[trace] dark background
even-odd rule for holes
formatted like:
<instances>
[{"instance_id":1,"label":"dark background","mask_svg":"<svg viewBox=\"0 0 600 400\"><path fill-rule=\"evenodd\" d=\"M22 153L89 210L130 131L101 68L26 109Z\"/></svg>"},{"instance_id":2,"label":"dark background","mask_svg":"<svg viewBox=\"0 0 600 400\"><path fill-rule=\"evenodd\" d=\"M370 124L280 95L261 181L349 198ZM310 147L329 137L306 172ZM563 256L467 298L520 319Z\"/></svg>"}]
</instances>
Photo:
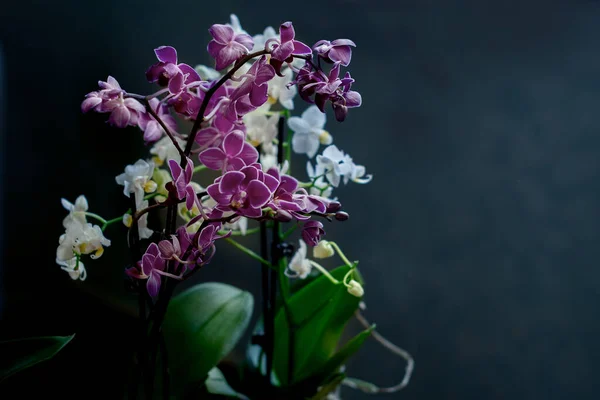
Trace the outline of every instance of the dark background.
<instances>
[{"instance_id":1,"label":"dark background","mask_svg":"<svg viewBox=\"0 0 600 400\"><path fill-rule=\"evenodd\" d=\"M128 206L113 178L126 166L144 155L141 133L108 128L102 115L80 115L82 96L111 74L130 92L150 93L143 71L154 61L153 47L175 45L182 61L193 65L211 62L205 51L211 23L225 23L234 11L251 34L261 33L264 27L292 19L299 39L310 44L321 38L351 37L358 45L350 68L365 105L352 111L346 123L337 125L330 117L327 127L337 144L376 177L368 186L349 185L336 191L352 218L347 223L328 226L328 238L342 244L350 258L360 259L366 285L367 318L377 323L380 332L413 354L417 362L413 379L406 391L380 398L417 399L596 399L600 384L595 372L600 349L598 246L600 91L600 3L593 1L342 1L260 2L122 1L22 1L3 4L0 9L0 41L3 51L0 83L2 219L2 337L78 334L75 340L56 359L12 379L0 392L6 399L31 397L39 390L69 398L118 398L127 370L134 300L123 288L124 239L118 227L106 232L113 243L100 261L86 263L89 276L85 282L73 282L53 263L64 211L58 199L86 193L92 210L112 218ZM258 268L223 243L214 262L196 280L221 280L259 293ZM349 374L389 385L400 379L405 365L371 342L348 365ZM344 399L368 398L345 388Z\"/></svg>"}]
</instances>

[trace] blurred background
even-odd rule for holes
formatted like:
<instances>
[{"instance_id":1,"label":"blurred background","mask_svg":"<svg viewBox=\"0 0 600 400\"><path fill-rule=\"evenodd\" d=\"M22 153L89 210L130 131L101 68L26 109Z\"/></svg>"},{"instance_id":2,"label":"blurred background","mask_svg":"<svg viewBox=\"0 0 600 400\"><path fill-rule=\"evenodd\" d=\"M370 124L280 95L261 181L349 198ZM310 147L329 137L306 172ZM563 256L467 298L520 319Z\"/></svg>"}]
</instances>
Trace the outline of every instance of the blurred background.
<instances>
[{"instance_id":1,"label":"blurred background","mask_svg":"<svg viewBox=\"0 0 600 400\"><path fill-rule=\"evenodd\" d=\"M145 82L145 69L156 61L152 50L160 45L176 46L181 61L193 65L212 62L205 50L211 24L229 22L229 13L236 13L249 34L260 34L266 26L293 20L298 39L310 44L320 39L351 38L357 45L350 69L365 104L340 125L329 115L327 128L337 145L375 176L367 186L349 184L336 192L352 219L327 226L327 238L341 244L350 258L359 260L366 283L366 315L383 335L413 354L417 365L408 389L381 399L596 399L600 384L594 372L600 352L599 278L600 130L600 48L600 2L588 0L554 1L445 1L441 0L254 2L225 0L217 2L108 0L101 2L24 0L3 5L0 10L0 180L1 190L0 339L24 336L77 334L76 339L57 358L12 378L0 387L4 399L29 398L39 390L69 398L118 398L127 378L135 299L124 288L125 241L121 227L111 227L106 234L114 242L99 261L86 263L88 280L75 283L53 262L65 212L59 198L72 200L84 192L93 211L113 219L129 206L113 179L125 166L146 155L139 131L110 129L103 115L81 115L79 107L85 93L95 90L97 81L113 74L128 91L146 94L156 89ZM213 263L195 277L195 281L225 281L259 295L259 266L223 243ZM348 374L388 386L401 379L405 364L372 342L348 364ZM370 396L343 389L344 399L365 399Z\"/></svg>"}]
</instances>

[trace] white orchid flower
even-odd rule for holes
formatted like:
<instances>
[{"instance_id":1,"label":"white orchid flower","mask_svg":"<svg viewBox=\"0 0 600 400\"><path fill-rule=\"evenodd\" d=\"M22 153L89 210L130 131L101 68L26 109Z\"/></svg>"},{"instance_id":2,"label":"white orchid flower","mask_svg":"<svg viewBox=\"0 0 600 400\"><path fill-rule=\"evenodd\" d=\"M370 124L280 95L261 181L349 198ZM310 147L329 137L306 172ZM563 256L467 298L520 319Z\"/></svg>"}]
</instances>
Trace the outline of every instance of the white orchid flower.
<instances>
[{"instance_id":1,"label":"white orchid flower","mask_svg":"<svg viewBox=\"0 0 600 400\"><path fill-rule=\"evenodd\" d=\"M320 111L317 106L312 105L303 112L301 117L291 117L288 121L288 126L294 131L294 135L292 139L292 147L293 151L299 154L307 154L308 158L313 158L317 152L320 144L328 145L332 143L332 138L330 134L323 129L326 122L326 115Z\"/></svg>"}]
</instances>

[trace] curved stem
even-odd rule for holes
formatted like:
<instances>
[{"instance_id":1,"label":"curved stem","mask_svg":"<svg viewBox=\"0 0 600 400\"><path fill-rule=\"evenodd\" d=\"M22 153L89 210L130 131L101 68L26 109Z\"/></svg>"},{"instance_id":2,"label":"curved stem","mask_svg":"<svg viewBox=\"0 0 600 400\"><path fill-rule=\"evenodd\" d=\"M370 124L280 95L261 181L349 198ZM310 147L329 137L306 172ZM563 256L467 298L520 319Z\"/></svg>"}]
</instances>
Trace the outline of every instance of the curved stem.
<instances>
[{"instance_id":1,"label":"curved stem","mask_svg":"<svg viewBox=\"0 0 600 400\"><path fill-rule=\"evenodd\" d=\"M323 267L319 264L311 260L308 260L311 265L318 270L331 281L331 282L336 285L341 283L339 281L335 278Z\"/></svg>"},{"instance_id":2,"label":"curved stem","mask_svg":"<svg viewBox=\"0 0 600 400\"><path fill-rule=\"evenodd\" d=\"M343 252L341 250L338 245L334 242L330 241L329 243L336 251L342 260L343 261L349 266L352 268L355 266L355 263L350 262Z\"/></svg>"},{"instance_id":3,"label":"curved stem","mask_svg":"<svg viewBox=\"0 0 600 400\"><path fill-rule=\"evenodd\" d=\"M187 141L183 157L182 158L182 167L185 167L185 157L190 154L196 135L200 127L200 125L205 119L204 114L211 98L218 89L227 81L248 61L254 58L268 53L268 51L263 49L263 50L252 53L249 54L237 61L232 69L226 74L213 86L207 91L199 110Z\"/></svg>"},{"instance_id":4,"label":"curved stem","mask_svg":"<svg viewBox=\"0 0 600 400\"><path fill-rule=\"evenodd\" d=\"M372 394L379 393L394 393L406 387L410 380L414 367L414 360L408 352L392 343L381 335L375 330L373 330L370 335L379 343L394 354L403 358L407 364L405 369L405 373L401 382L394 386L381 388L375 385L360 381L349 378L344 379L343 384L349 387L360 390L366 393ZM370 328L371 325L358 309L355 313L356 319L366 328Z\"/></svg>"}]
</instances>

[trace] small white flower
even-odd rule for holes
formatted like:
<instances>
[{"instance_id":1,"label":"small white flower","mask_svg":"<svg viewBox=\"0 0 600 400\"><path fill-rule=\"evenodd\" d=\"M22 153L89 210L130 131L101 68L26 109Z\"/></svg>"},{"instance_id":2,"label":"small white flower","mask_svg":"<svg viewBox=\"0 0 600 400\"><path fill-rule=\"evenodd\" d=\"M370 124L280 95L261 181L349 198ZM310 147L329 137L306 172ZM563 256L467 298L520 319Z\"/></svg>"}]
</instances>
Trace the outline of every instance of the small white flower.
<instances>
[{"instance_id":1,"label":"small white flower","mask_svg":"<svg viewBox=\"0 0 600 400\"><path fill-rule=\"evenodd\" d=\"M233 222L230 222L226 223L223 225L223 229L228 230L239 231L243 237L244 236L245 236L247 231L248 225L248 219L245 217L241 217Z\"/></svg>"},{"instance_id":2,"label":"small white flower","mask_svg":"<svg viewBox=\"0 0 600 400\"><path fill-rule=\"evenodd\" d=\"M274 38L279 40L279 35L273 27L269 26L264 29L263 34L254 35L253 39L254 45L252 52L257 52L255 51L263 50L267 41Z\"/></svg>"},{"instance_id":3,"label":"small white flower","mask_svg":"<svg viewBox=\"0 0 600 400\"><path fill-rule=\"evenodd\" d=\"M86 216L85 214L89 208L87 199L83 194L76 198L75 204L70 203L70 202L63 198L61 200L62 205L68 212L69 210L69 214L63 221L63 226L66 228L73 218L78 219L85 224L86 220Z\"/></svg>"},{"instance_id":4,"label":"small white flower","mask_svg":"<svg viewBox=\"0 0 600 400\"><path fill-rule=\"evenodd\" d=\"M68 272L71 279L75 280L79 279L83 281L86 279L87 275L84 264L81 260L77 261L77 257L74 257L66 261L56 259L57 264L61 266L61 269Z\"/></svg>"},{"instance_id":5,"label":"small white flower","mask_svg":"<svg viewBox=\"0 0 600 400\"><path fill-rule=\"evenodd\" d=\"M335 187L339 186L342 177L345 185L351 180L357 183L367 183L371 181L372 175L365 176L366 171L364 166L354 164L352 158L338 149L334 144L325 148L322 155L318 155L316 159L317 163L313 177L318 176L324 173L328 181ZM312 173L309 170L309 175Z\"/></svg>"},{"instance_id":6,"label":"small white flower","mask_svg":"<svg viewBox=\"0 0 600 400\"><path fill-rule=\"evenodd\" d=\"M138 225L139 237L142 239L147 239L151 237L153 233L153 230L152 230L147 227L147 223L148 213L146 213L141 217L140 217L138 221ZM139 210L141 210L147 208L149 204L147 200L145 200L139 204Z\"/></svg>"},{"instance_id":7,"label":"small white flower","mask_svg":"<svg viewBox=\"0 0 600 400\"><path fill-rule=\"evenodd\" d=\"M93 225L90 223L84 223L77 219L73 219L66 228L66 232L59 238L59 245L57 249L57 260L63 261L67 261L74 257L75 254L90 254L93 259L98 258L103 254L104 246L109 247L112 242L105 238L101 229L98 225Z\"/></svg>"},{"instance_id":8,"label":"small white flower","mask_svg":"<svg viewBox=\"0 0 600 400\"><path fill-rule=\"evenodd\" d=\"M165 136L154 144L150 150L150 154L154 154L153 161L155 165L160 166L169 160L172 159L179 163L181 159L179 153L173 143L169 137ZM185 141L181 139L176 137L175 139L182 148L185 147Z\"/></svg>"},{"instance_id":9,"label":"small white flower","mask_svg":"<svg viewBox=\"0 0 600 400\"><path fill-rule=\"evenodd\" d=\"M335 253L335 251L332 245L326 240L321 240L313 249L313 256L316 258L322 259L332 257Z\"/></svg>"},{"instance_id":10,"label":"small white flower","mask_svg":"<svg viewBox=\"0 0 600 400\"><path fill-rule=\"evenodd\" d=\"M125 172L115 177L117 184L124 186L124 194L129 198L131 193L135 194L136 205L143 201L144 193L150 193L156 190L157 184L151 180L151 178L154 172L154 163L139 159L134 165L129 165L125 168Z\"/></svg>"},{"instance_id":11,"label":"small white flower","mask_svg":"<svg viewBox=\"0 0 600 400\"><path fill-rule=\"evenodd\" d=\"M347 177L351 180L356 183L364 184L370 182L372 179L372 174L369 174L365 176L366 172L365 166L352 164L352 167L351 172Z\"/></svg>"},{"instance_id":12,"label":"small white flower","mask_svg":"<svg viewBox=\"0 0 600 400\"><path fill-rule=\"evenodd\" d=\"M323 165L317 164L315 169L312 165L309 160L307 163L307 173L312 182L314 179L314 184L309 190L309 194L321 196L326 198L330 198L332 194L333 190L333 186L329 184L324 180L325 171Z\"/></svg>"},{"instance_id":13,"label":"small white flower","mask_svg":"<svg viewBox=\"0 0 600 400\"><path fill-rule=\"evenodd\" d=\"M274 104L278 101L285 108L289 110L294 109L293 99L297 93L297 87L294 85L289 87L287 86L293 79L293 71L289 68L283 68L282 73L283 77L276 76L268 82L268 87L269 103Z\"/></svg>"},{"instance_id":14,"label":"small white flower","mask_svg":"<svg viewBox=\"0 0 600 400\"><path fill-rule=\"evenodd\" d=\"M261 144L271 145L277 134L277 124L279 117L277 114L269 116L255 111L245 115L243 118L244 123L246 127L247 136L251 144L256 147Z\"/></svg>"},{"instance_id":15,"label":"small white flower","mask_svg":"<svg viewBox=\"0 0 600 400\"><path fill-rule=\"evenodd\" d=\"M293 151L299 154L306 154L310 158L314 157L318 150L320 144L328 145L332 143L332 138L330 134L323 129L326 122L326 115L320 111L317 106L312 105L303 112L301 117L291 117L288 121L288 126L294 131L294 135L292 139L292 147Z\"/></svg>"},{"instance_id":16,"label":"small white flower","mask_svg":"<svg viewBox=\"0 0 600 400\"><path fill-rule=\"evenodd\" d=\"M360 283L354 280L350 280L347 287L347 291L352 295L359 298L363 296L364 294L364 290Z\"/></svg>"},{"instance_id":17,"label":"small white flower","mask_svg":"<svg viewBox=\"0 0 600 400\"><path fill-rule=\"evenodd\" d=\"M289 263L289 269L295 273L294 277L305 279L312 270L312 266L309 261L306 257L307 252L307 248L306 244L303 240L299 240L299 248L291 259Z\"/></svg>"}]
</instances>

